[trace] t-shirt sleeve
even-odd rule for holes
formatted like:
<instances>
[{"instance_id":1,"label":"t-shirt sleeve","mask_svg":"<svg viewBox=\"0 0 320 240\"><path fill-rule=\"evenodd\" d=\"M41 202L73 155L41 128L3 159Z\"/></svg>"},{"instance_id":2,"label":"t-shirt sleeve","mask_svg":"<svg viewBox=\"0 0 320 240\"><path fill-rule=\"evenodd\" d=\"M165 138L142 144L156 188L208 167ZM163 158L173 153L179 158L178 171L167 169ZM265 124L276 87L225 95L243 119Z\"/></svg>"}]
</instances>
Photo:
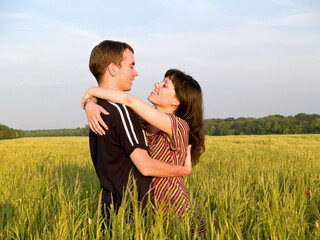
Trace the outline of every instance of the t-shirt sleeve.
<instances>
[{"instance_id":1,"label":"t-shirt sleeve","mask_svg":"<svg viewBox=\"0 0 320 240\"><path fill-rule=\"evenodd\" d=\"M170 139L170 145L171 149L179 151L186 148L188 144L189 136L189 127L186 121L178 117L171 114L167 114L169 117L171 121L172 127L172 136Z\"/></svg>"},{"instance_id":2,"label":"t-shirt sleeve","mask_svg":"<svg viewBox=\"0 0 320 240\"><path fill-rule=\"evenodd\" d=\"M124 150L124 151L128 156L137 148L141 148L147 150L147 147L144 133L142 129L139 121L137 117L133 111L125 106L126 105L117 105L116 107L117 107L119 112L119 116L118 120L116 124L117 128L117 134L119 138L120 142L121 145Z\"/></svg>"}]
</instances>

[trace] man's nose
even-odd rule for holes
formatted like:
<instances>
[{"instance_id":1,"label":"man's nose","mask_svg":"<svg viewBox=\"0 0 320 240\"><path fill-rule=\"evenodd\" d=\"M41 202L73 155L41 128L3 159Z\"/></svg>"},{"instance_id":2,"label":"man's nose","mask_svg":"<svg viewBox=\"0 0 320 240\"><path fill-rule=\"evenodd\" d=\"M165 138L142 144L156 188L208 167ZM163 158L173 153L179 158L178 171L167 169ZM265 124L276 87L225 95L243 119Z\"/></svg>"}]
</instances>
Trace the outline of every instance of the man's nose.
<instances>
[{"instance_id":1,"label":"man's nose","mask_svg":"<svg viewBox=\"0 0 320 240\"><path fill-rule=\"evenodd\" d=\"M134 76L138 76L138 71L137 73L136 69L134 69Z\"/></svg>"}]
</instances>

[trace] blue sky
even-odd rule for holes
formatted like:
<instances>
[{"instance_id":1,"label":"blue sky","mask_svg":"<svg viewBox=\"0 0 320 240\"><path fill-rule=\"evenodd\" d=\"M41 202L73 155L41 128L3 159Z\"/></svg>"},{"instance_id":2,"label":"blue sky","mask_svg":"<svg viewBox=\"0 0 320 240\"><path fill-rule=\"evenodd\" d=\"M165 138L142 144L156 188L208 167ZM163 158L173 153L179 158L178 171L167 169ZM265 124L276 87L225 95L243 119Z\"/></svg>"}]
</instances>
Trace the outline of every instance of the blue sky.
<instances>
[{"instance_id":1,"label":"blue sky","mask_svg":"<svg viewBox=\"0 0 320 240\"><path fill-rule=\"evenodd\" d=\"M136 67L139 75L134 82L132 92L145 101L152 90L154 82L161 81L167 69L178 68L193 76L202 86L204 98L205 118L250 117L263 117L271 114L292 115L299 113L320 113L320 4L318 0L178 0L126 0L110 1L106 0L78 1L52 0L8 1L0 0L0 123L16 129L46 129L83 127L86 123L85 113L80 107L80 100L87 88L97 84L88 68L89 55L93 47L101 41L107 39L119 40L129 43L135 50Z\"/></svg>"}]
</instances>

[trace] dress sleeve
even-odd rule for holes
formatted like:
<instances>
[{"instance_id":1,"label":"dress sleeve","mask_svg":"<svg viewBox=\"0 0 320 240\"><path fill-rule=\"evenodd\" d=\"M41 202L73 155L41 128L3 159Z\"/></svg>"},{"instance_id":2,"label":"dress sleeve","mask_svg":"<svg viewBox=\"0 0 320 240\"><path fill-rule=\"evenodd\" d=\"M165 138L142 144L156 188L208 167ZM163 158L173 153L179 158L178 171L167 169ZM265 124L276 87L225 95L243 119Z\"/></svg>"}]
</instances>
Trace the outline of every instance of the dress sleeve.
<instances>
[{"instance_id":1,"label":"dress sleeve","mask_svg":"<svg viewBox=\"0 0 320 240\"><path fill-rule=\"evenodd\" d=\"M135 113L140 123L142 130L146 132L147 130L148 123L139 115L136 113Z\"/></svg>"},{"instance_id":2,"label":"dress sleeve","mask_svg":"<svg viewBox=\"0 0 320 240\"><path fill-rule=\"evenodd\" d=\"M180 151L183 149L185 150L187 147L189 140L189 127L186 121L178 117L171 114L167 114L169 117L171 121L172 127L172 136L169 141L171 149L176 151Z\"/></svg>"}]
</instances>

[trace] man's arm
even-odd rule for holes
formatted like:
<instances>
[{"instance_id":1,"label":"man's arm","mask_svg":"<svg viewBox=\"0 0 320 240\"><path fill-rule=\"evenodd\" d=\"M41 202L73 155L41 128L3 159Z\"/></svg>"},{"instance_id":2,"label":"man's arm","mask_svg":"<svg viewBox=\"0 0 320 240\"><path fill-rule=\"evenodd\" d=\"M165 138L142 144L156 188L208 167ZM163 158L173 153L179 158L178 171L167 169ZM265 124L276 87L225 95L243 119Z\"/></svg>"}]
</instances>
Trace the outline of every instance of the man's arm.
<instances>
[{"instance_id":1,"label":"man's arm","mask_svg":"<svg viewBox=\"0 0 320 240\"><path fill-rule=\"evenodd\" d=\"M173 165L151 158L146 150L140 148L136 148L131 154L130 157L134 164L142 175L146 176L163 177L187 176L192 172L191 155L190 153L191 149L191 145L188 146L187 156L185 160L185 165L183 166Z\"/></svg>"}]
</instances>

